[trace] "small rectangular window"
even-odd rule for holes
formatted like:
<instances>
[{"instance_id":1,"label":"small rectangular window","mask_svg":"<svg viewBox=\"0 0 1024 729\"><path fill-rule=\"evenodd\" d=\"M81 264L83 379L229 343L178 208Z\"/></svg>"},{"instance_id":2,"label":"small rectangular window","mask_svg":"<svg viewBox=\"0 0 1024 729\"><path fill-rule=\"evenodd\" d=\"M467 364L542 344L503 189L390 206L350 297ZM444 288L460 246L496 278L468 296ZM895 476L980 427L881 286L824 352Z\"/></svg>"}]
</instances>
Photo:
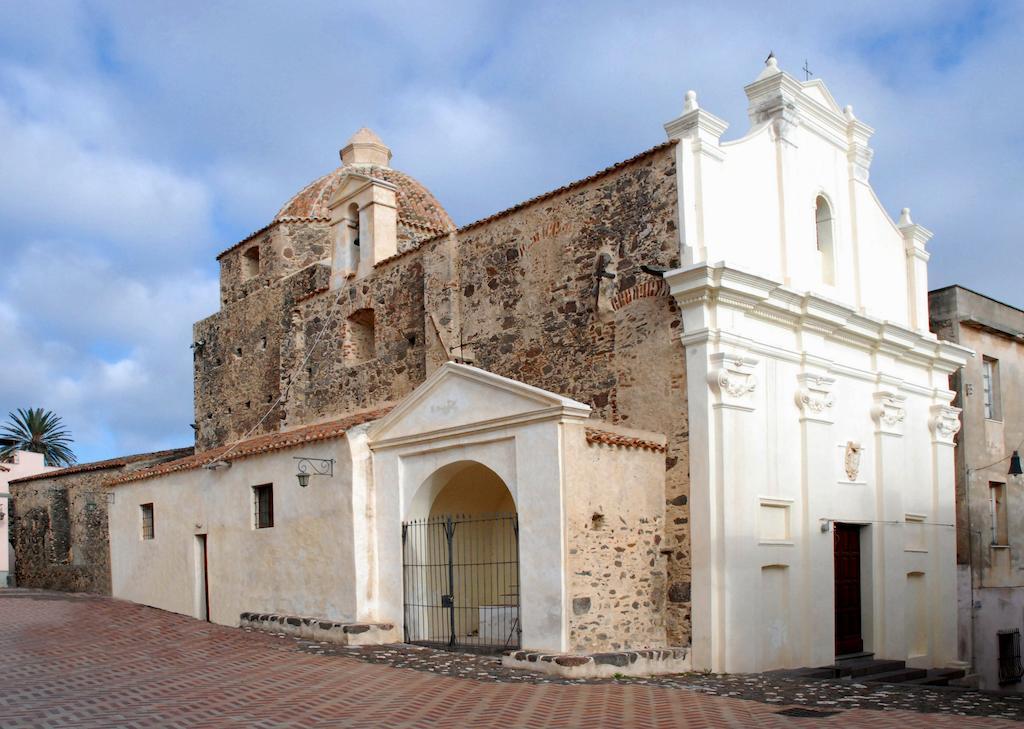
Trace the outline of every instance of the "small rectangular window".
<instances>
[{"instance_id":1,"label":"small rectangular window","mask_svg":"<svg viewBox=\"0 0 1024 729\"><path fill-rule=\"evenodd\" d=\"M147 540L154 539L155 532L154 529L154 508L152 503L141 504L142 534L142 538Z\"/></svg>"},{"instance_id":2,"label":"small rectangular window","mask_svg":"<svg viewBox=\"0 0 1024 729\"><path fill-rule=\"evenodd\" d=\"M996 482L990 482L991 540L993 545L1002 546L1008 546L1008 521L1005 484Z\"/></svg>"},{"instance_id":3,"label":"small rectangular window","mask_svg":"<svg viewBox=\"0 0 1024 729\"><path fill-rule=\"evenodd\" d=\"M998 360L988 357L983 357L983 383L984 405L984 415L985 419L1001 420L1001 404Z\"/></svg>"},{"instance_id":4,"label":"small rectangular window","mask_svg":"<svg viewBox=\"0 0 1024 729\"><path fill-rule=\"evenodd\" d=\"M1024 676L1024 666L1022 666L1020 645L1021 641L1019 628L1012 630L998 631L997 636L998 643L999 679L999 684L1018 683Z\"/></svg>"},{"instance_id":5,"label":"small rectangular window","mask_svg":"<svg viewBox=\"0 0 1024 729\"><path fill-rule=\"evenodd\" d=\"M273 490L272 483L253 487L254 501L254 524L256 529L266 528L274 527L273 505Z\"/></svg>"}]
</instances>

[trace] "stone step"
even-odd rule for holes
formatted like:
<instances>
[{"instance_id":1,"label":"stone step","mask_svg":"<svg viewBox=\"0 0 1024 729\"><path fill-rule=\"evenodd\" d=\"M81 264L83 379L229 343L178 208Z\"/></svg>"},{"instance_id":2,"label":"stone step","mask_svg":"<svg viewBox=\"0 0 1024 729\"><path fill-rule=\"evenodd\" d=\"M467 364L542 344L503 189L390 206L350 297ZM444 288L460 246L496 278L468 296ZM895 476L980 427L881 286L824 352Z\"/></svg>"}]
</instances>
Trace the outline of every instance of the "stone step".
<instances>
[{"instance_id":1,"label":"stone step","mask_svg":"<svg viewBox=\"0 0 1024 729\"><path fill-rule=\"evenodd\" d=\"M966 672L962 669L942 668L940 669L928 669L926 676L920 678L907 681L905 683L916 685L935 686L950 686L950 682L964 677ZM954 687L957 688L966 688L964 687Z\"/></svg>"},{"instance_id":2,"label":"stone step","mask_svg":"<svg viewBox=\"0 0 1024 729\"><path fill-rule=\"evenodd\" d=\"M866 683L905 683L910 681L919 680L927 677L928 673L927 669L905 668L880 673L873 673L864 677L862 680Z\"/></svg>"},{"instance_id":3,"label":"stone step","mask_svg":"<svg viewBox=\"0 0 1024 729\"><path fill-rule=\"evenodd\" d=\"M872 658L857 658L838 661L831 666L822 668L832 669L834 677L849 677L854 678L896 671L905 668L905 662L894 660L876 660Z\"/></svg>"}]
</instances>

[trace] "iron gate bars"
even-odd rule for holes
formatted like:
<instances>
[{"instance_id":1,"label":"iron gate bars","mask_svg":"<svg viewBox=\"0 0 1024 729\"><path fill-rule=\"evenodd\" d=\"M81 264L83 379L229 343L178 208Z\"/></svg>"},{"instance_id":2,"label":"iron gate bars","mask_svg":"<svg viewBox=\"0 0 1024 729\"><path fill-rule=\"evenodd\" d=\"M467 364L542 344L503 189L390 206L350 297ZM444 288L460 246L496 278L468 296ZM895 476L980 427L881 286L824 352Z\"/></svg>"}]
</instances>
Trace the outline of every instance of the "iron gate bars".
<instances>
[{"instance_id":1,"label":"iron gate bars","mask_svg":"<svg viewBox=\"0 0 1024 729\"><path fill-rule=\"evenodd\" d=\"M402 523L405 642L444 649L480 653L495 653L520 647L518 515L512 514L443 515Z\"/></svg>"}]
</instances>

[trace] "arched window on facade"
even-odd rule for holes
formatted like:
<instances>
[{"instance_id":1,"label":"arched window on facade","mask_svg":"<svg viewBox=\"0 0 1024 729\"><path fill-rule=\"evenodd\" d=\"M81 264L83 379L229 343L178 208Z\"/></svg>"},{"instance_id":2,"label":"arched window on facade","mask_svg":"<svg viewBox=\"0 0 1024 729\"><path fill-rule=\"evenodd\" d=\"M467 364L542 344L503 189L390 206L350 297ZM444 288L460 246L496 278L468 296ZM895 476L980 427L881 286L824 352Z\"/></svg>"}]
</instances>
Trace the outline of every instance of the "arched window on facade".
<instances>
[{"instance_id":1,"label":"arched window on facade","mask_svg":"<svg viewBox=\"0 0 1024 729\"><path fill-rule=\"evenodd\" d=\"M833 225L833 217L830 204L824 196L819 195L816 200L815 220L816 224L816 237L817 249L820 262L822 279L825 284L835 285L835 263Z\"/></svg>"},{"instance_id":2,"label":"arched window on facade","mask_svg":"<svg viewBox=\"0 0 1024 729\"><path fill-rule=\"evenodd\" d=\"M252 278L258 275L260 271L260 250L258 245L254 245L244 251L242 258L242 264L243 274L246 279Z\"/></svg>"},{"instance_id":3,"label":"arched window on facade","mask_svg":"<svg viewBox=\"0 0 1024 729\"><path fill-rule=\"evenodd\" d=\"M348 256L350 263L351 271L358 271L360 260L360 223L359 206L355 203L351 203L348 208L347 218L348 234Z\"/></svg>"},{"instance_id":4,"label":"arched window on facade","mask_svg":"<svg viewBox=\"0 0 1024 729\"><path fill-rule=\"evenodd\" d=\"M344 361L348 364L356 364L370 360L376 356L375 347L375 317L373 309L360 309L349 316L346 323L343 346Z\"/></svg>"}]
</instances>

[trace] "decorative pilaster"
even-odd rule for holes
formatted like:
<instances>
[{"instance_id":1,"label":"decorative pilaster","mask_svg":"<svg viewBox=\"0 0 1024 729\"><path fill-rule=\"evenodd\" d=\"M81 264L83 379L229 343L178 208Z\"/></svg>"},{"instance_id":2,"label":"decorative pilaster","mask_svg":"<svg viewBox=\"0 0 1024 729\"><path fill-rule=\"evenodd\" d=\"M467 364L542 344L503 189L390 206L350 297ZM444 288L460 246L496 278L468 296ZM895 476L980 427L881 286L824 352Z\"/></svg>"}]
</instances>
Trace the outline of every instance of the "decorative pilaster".
<instances>
[{"instance_id":1,"label":"decorative pilaster","mask_svg":"<svg viewBox=\"0 0 1024 729\"><path fill-rule=\"evenodd\" d=\"M814 372L804 372L797 375L796 404L800 408L801 458L801 485L800 512L802 517L800 547L802 556L799 577L804 595L814 594L815 586L830 583L833 568L829 540L832 534L820 532L820 519L830 517L833 492L836 487L833 425L835 405L835 378ZM825 665L832 659L833 647L829 641L820 641L820 636L833 634L834 630L828 611L822 611L814 601L807 601L799 608L804 628L798 636L800 665Z\"/></svg>"},{"instance_id":2,"label":"decorative pilaster","mask_svg":"<svg viewBox=\"0 0 1024 729\"><path fill-rule=\"evenodd\" d=\"M740 354L719 352L709 355L708 391L711 416L714 427L711 455L712 473L710 511L713 551L711 583L714 596L712 609L721 619L714 624L711 641L712 670L756 671L757 655L749 647L757 644L758 612L755 602L743 597L750 585L760 578L760 567L756 557L759 508L758 495L765 492L767 457L764 434L764 417L755 410L759 399L758 360Z\"/></svg>"},{"instance_id":3,"label":"decorative pilaster","mask_svg":"<svg viewBox=\"0 0 1024 729\"><path fill-rule=\"evenodd\" d=\"M907 652L904 606L898 597L903 595L906 581L903 559L903 524L905 517L903 506L903 486L908 477L907 445L903 439L904 423L906 419L906 396L898 394L894 388L875 391L870 413L875 423L875 498L877 523L871 526L873 541L873 570L877 587L874 592L872 614L875 618L873 629L874 651L878 657L905 659ZM880 383L896 385L898 381Z\"/></svg>"},{"instance_id":4,"label":"decorative pilaster","mask_svg":"<svg viewBox=\"0 0 1024 729\"><path fill-rule=\"evenodd\" d=\"M908 298L908 315L912 327L921 331L928 331L928 290L927 265L930 255L926 250L926 245L933 235L930 231L912 221L909 208L903 208L898 226L903 237L907 266Z\"/></svg>"},{"instance_id":5,"label":"decorative pilaster","mask_svg":"<svg viewBox=\"0 0 1024 729\"><path fill-rule=\"evenodd\" d=\"M834 403L833 387L836 379L812 373L802 373L797 376L798 382L798 388L796 394L796 402L803 414L803 418L826 423L833 423L832 410Z\"/></svg>"},{"instance_id":6,"label":"decorative pilaster","mask_svg":"<svg viewBox=\"0 0 1024 729\"><path fill-rule=\"evenodd\" d=\"M714 231L707 228L713 223L705 217L705 200L718 189L721 163L726 157L720 146L720 138L729 126L725 121L699 107L695 90L686 92L683 114L664 125L668 138L679 140L677 147L678 202L680 217L681 260L686 264L707 260L707 240L714 240Z\"/></svg>"},{"instance_id":7,"label":"decorative pilaster","mask_svg":"<svg viewBox=\"0 0 1024 729\"><path fill-rule=\"evenodd\" d=\"M847 105L844 110L844 116L847 123L848 159L850 178L855 181L867 184L869 180L870 167L873 156L873 150L868 146L868 142L874 130L856 118L851 105Z\"/></svg>"},{"instance_id":8,"label":"decorative pilaster","mask_svg":"<svg viewBox=\"0 0 1024 729\"><path fill-rule=\"evenodd\" d=\"M932 520L935 524L948 526L933 526L930 531L929 547L932 577L929 581L930 589L930 611L932 623L930 633L930 652L935 665L947 665L957 659L956 618L955 606L956 602L955 578L952 572L953 567L948 561L948 555L955 553L956 545L955 485L954 438L961 428L960 409L941 403L930 406L929 426L932 437ZM947 392L942 395L948 400L953 393Z\"/></svg>"},{"instance_id":9,"label":"decorative pilaster","mask_svg":"<svg viewBox=\"0 0 1024 729\"><path fill-rule=\"evenodd\" d=\"M711 368L709 375L709 383L717 399L715 406L720 407L752 411L754 407L752 395L757 388L757 379L754 368L757 363L756 359L728 353L715 353L710 356Z\"/></svg>"},{"instance_id":10,"label":"decorative pilaster","mask_svg":"<svg viewBox=\"0 0 1024 729\"><path fill-rule=\"evenodd\" d=\"M933 443L938 444L953 445L955 436L961 429L960 413L961 409L947 405L939 405L931 406L930 411L929 427L933 437Z\"/></svg>"},{"instance_id":11,"label":"decorative pilaster","mask_svg":"<svg viewBox=\"0 0 1024 729\"><path fill-rule=\"evenodd\" d=\"M906 397L891 391L878 391L873 395L874 403L870 413L876 424L876 433L897 436L903 436L903 424L906 415L905 408Z\"/></svg>"}]
</instances>

